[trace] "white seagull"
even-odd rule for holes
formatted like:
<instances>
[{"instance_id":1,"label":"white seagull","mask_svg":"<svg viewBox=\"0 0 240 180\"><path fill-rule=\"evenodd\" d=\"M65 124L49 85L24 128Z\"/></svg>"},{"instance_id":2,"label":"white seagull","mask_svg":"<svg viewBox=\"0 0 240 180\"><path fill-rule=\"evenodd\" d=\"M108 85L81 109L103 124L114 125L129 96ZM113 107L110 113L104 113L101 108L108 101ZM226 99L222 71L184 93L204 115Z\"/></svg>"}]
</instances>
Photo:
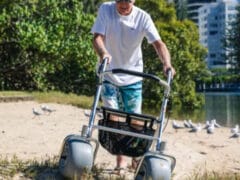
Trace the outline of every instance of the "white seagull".
<instances>
[{"instance_id":1,"label":"white seagull","mask_svg":"<svg viewBox=\"0 0 240 180\"><path fill-rule=\"evenodd\" d=\"M231 135L230 138L239 138L240 136L240 132L236 132L238 133L233 133L232 137Z\"/></svg>"},{"instance_id":2,"label":"white seagull","mask_svg":"<svg viewBox=\"0 0 240 180\"><path fill-rule=\"evenodd\" d=\"M41 105L41 107L42 111L49 114L57 110L54 109L51 109L49 106L45 105Z\"/></svg>"},{"instance_id":3,"label":"white seagull","mask_svg":"<svg viewBox=\"0 0 240 180\"><path fill-rule=\"evenodd\" d=\"M237 123L237 126L236 124L234 128L231 128L231 133L233 133L234 134L239 132L239 125Z\"/></svg>"},{"instance_id":4,"label":"white seagull","mask_svg":"<svg viewBox=\"0 0 240 180\"><path fill-rule=\"evenodd\" d=\"M193 126L191 130L188 132L200 132L202 129L202 127L200 123L198 123L198 124Z\"/></svg>"},{"instance_id":5,"label":"white seagull","mask_svg":"<svg viewBox=\"0 0 240 180\"><path fill-rule=\"evenodd\" d=\"M39 116L43 114L41 113L37 110L38 109L32 108L32 111L34 115L33 119L34 118L37 116Z\"/></svg>"},{"instance_id":6,"label":"white seagull","mask_svg":"<svg viewBox=\"0 0 240 180\"><path fill-rule=\"evenodd\" d=\"M212 121L207 129L207 133L209 134L213 134L214 132L215 126L213 122Z\"/></svg>"},{"instance_id":7,"label":"white seagull","mask_svg":"<svg viewBox=\"0 0 240 180\"><path fill-rule=\"evenodd\" d=\"M85 109L84 111L84 115L87 117L91 117L90 116L91 111Z\"/></svg>"},{"instance_id":8,"label":"white seagull","mask_svg":"<svg viewBox=\"0 0 240 180\"><path fill-rule=\"evenodd\" d=\"M189 128L191 128L191 125L186 121L188 120L184 120L183 125L184 123L184 127Z\"/></svg>"},{"instance_id":9,"label":"white seagull","mask_svg":"<svg viewBox=\"0 0 240 180\"><path fill-rule=\"evenodd\" d=\"M208 120L207 120L205 125L203 129L207 129L209 127L210 123Z\"/></svg>"},{"instance_id":10,"label":"white seagull","mask_svg":"<svg viewBox=\"0 0 240 180\"><path fill-rule=\"evenodd\" d=\"M216 119L212 119L211 122L213 122L214 126L218 128L220 128L222 126L220 125L216 122Z\"/></svg>"},{"instance_id":11,"label":"white seagull","mask_svg":"<svg viewBox=\"0 0 240 180\"><path fill-rule=\"evenodd\" d=\"M172 122L172 127L177 131L179 129L185 128L184 127L179 125L174 119Z\"/></svg>"},{"instance_id":12,"label":"white seagull","mask_svg":"<svg viewBox=\"0 0 240 180\"><path fill-rule=\"evenodd\" d=\"M194 123L193 125L191 118L190 120L189 118L188 123L190 126L190 128L193 128L194 127Z\"/></svg>"}]
</instances>

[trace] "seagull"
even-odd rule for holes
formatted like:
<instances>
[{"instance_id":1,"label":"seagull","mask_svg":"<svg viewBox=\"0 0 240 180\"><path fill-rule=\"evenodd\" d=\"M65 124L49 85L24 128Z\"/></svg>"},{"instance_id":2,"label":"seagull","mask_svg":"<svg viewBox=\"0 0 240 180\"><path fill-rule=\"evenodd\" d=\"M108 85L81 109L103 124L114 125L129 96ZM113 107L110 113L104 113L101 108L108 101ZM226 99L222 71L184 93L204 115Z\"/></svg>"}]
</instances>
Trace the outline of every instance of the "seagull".
<instances>
[{"instance_id":1,"label":"seagull","mask_svg":"<svg viewBox=\"0 0 240 180\"><path fill-rule=\"evenodd\" d=\"M240 136L240 132L236 132L238 133L233 133L232 137L231 135L230 138L239 138Z\"/></svg>"},{"instance_id":2,"label":"seagull","mask_svg":"<svg viewBox=\"0 0 240 180\"><path fill-rule=\"evenodd\" d=\"M212 119L211 122L213 122L214 126L218 128L220 128L222 126L220 125L216 122L216 119Z\"/></svg>"},{"instance_id":3,"label":"seagull","mask_svg":"<svg viewBox=\"0 0 240 180\"><path fill-rule=\"evenodd\" d=\"M177 132L177 129L181 129L185 127L179 125L174 119L172 122L172 126Z\"/></svg>"},{"instance_id":4,"label":"seagull","mask_svg":"<svg viewBox=\"0 0 240 180\"><path fill-rule=\"evenodd\" d=\"M237 125L239 124L235 125L235 127L231 129L231 133L233 133L234 134L239 132L239 125Z\"/></svg>"},{"instance_id":5,"label":"seagull","mask_svg":"<svg viewBox=\"0 0 240 180\"><path fill-rule=\"evenodd\" d=\"M191 128L191 125L186 121L188 120L184 120L183 125L184 123L184 127L189 128Z\"/></svg>"},{"instance_id":6,"label":"seagull","mask_svg":"<svg viewBox=\"0 0 240 180\"><path fill-rule=\"evenodd\" d=\"M191 118L190 120L189 118L188 123L190 126L190 128L193 128L194 127L194 123L193 125Z\"/></svg>"},{"instance_id":7,"label":"seagull","mask_svg":"<svg viewBox=\"0 0 240 180\"><path fill-rule=\"evenodd\" d=\"M32 108L32 111L34 115L33 119L34 118L37 116L39 116L43 114L41 113L37 110L38 109Z\"/></svg>"},{"instance_id":8,"label":"seagull","mask_svg":"<svg viewBox=\"0 0 240 180\"><path fill-rule=\"evenodd\" d=\"M209 121L206 121L206 123L203 129L207 129L209 127L210 123Z\"/></svg>"},{"instance_id":9,"label":"seagull","mask_svg":"<svg viewBox=\"0 0 240 180\"><path fill-rule=\"evenodd\" d=\"M98 112L97 115L99 118L103 118L103 114L100 112Z\"/></svg>"},{"instance_id":10,"label":"seagull","mask_svg":"<svg viewBox=\"0 0 240 180\"><path fill-rule=\"evenodd\" d=\"M207 129L207 133L209 134L213 134L214 132L215 126L213 122L212 121Z\"/></svg>"},{"instance_id":11,"label":"seagull","mask_svg":"<svg viewBox=\"0 0 240 180\"><path fill-rule=\"evenodd\" d=\"M90 111L85 109L84 111L84 115L87 117L90 117L90 113L92 113Z\"/></svg>"},{"instance_id":12,"label":"seagull","mask_svg":"<svg viewBox=\"0 0 240 180\"><path fill-rule=\"evenodd\" d=\"M200 123L196 124L198 125L193 126L191 130L188 132L200 132L202 129L202 127Z\"/></svg>"},{"instance_id":13,"label":"seagull","mask_svg":"<svg viewBox=\"0 0 240 180\"><path fill-rule=\"evenodd\" d=\"M41 105L41 107L42 111L49 114L57 110L54 109L51 109L49 106L45 105Z\"/></svg>"},{"instance_id":14,"label":"seagull","mask_svg":"<svg viewBox=\"0 0 240 180\"><path fill-rule=\"evenodd\" d=\"M231 131L232 135L228 138L237 138L239 141L240 134L239 127L238 123L236 126L235 124L235 127L231 129Z\"/></svg>"}]
</instances>

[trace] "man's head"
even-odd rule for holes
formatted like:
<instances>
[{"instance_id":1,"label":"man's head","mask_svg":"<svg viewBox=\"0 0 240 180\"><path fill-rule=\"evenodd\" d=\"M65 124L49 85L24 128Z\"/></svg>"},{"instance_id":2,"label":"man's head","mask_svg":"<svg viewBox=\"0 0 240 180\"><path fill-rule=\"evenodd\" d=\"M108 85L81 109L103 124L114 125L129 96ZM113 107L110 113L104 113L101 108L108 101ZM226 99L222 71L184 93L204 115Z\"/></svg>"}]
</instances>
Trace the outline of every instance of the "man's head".
<instances>
[{"instance_id":1,"label":"man's head","mask_svg":"<svg viewBox=\"0 0 240 180\"><path fill-rule=\"evenodd\" d=\"M119 13L120 14L125 16L130 14L132 10L133 5L135 1L136 0L115 0L116 2L117 10Z\"/></svg>"}]
</instances>

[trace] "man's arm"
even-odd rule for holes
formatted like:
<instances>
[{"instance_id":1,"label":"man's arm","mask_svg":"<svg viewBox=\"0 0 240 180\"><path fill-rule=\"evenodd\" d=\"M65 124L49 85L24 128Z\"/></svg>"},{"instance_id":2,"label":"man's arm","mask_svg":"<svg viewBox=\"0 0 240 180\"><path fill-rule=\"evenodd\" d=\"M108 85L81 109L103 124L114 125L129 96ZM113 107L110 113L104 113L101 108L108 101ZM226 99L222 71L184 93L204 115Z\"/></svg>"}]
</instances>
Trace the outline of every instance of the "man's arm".
<instances>
[{"instance_id":1,"label":"man's arm","mask_svg":"<svg viewBox=\"0 0 240 180\"><path fill-rule=\"evenodd\" d=\"M172 70L172 74L175 75L175 70L172 66L171 63L171 59L169 51L166 45L163 41L159 40L156 41L151 44L154 46L154 47L159 58L163 64L163 69L166 74L166 72L169 68L170 69Z\"/></svg>"},{"instance_id":2,"label":"man's arm","mask_svg":"<svg viewBox=\"0 0 240 180\"><path fill-rule=\"evenodd\" d=\"M108 52L104 44L104 38L106 38L102 35L97 33L95 33L93 39L93 46L96 52L100 58L100 60L105 59L103 58L108 58L108 62L110 62L111 58L111 56Z\"/></svg>"}]
</instances>

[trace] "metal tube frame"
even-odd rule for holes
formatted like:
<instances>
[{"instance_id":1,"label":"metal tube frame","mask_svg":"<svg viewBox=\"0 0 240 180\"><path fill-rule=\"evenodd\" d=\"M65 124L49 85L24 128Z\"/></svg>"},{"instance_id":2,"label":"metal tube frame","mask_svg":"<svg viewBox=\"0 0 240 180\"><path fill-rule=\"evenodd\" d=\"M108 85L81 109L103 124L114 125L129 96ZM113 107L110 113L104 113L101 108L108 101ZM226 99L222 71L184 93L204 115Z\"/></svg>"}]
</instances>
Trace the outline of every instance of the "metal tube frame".
<instances>
[{"instance_id":1,"label":"metal tube frame","mask_svg":"<svg viewBox=\"0 0 240 180\"><path fill-rule=\"evenodd\" d=\"M86 132L86 138L90 138L92 134L93 128L116 133L142 138L150 140L155 140L157 141L156 146L156 151L160 151L161 147L162 135L163 131L163 127L165 120L166 109L169 97L170 91L170 86L172 78L172 74L171 70L167 70L167 81L162 80L158 77L154 75L147 74L139 72L132 71L121 69L106 70L107 62L108 64L108 59L104 58L98 70L99 78L99 82L94 101L91 111L89 122ZM147 135L144 135L139 133L135 133L123 130L116 129L103 126L95 125L94 124L94 123L97 107L100 97L102 86L102 84L104 80L104 75L108 74L110 73L112 74L117 73L123 73L141 77L145 78L149 78L154 80L156 81L165 88L164 95L162 102L160 114L158 123L159 123L160 128L158 128L157 136L156 137Z\"/></svg>"}]
</instances>

